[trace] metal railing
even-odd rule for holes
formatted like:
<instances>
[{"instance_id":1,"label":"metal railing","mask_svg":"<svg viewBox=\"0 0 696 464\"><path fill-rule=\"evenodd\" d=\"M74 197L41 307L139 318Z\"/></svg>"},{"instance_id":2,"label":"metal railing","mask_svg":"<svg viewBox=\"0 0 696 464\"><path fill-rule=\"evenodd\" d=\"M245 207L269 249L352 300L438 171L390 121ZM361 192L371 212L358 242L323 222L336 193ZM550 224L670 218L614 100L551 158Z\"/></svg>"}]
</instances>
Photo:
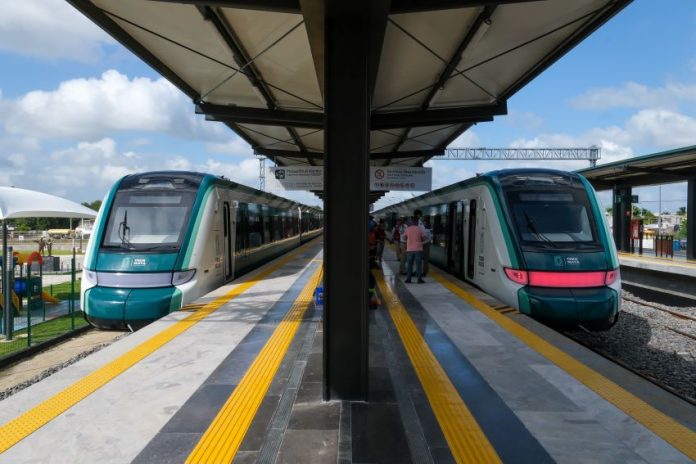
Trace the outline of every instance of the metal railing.
<instances>
[{"instance_id":1,"label":"metal railing","mask_svg":"<svg viewBox=\"0 0 696 464\"><path fill-rule=\"evenodd\" d=\"M2 265L2 289L11 288L12 292L3 295L0 304L2 311L2 321L0 333L0 361L32 347L63 336L87 325L80 308L79 299L81 281L77 277L79 267L74 249L72 256L62 257L58 272L54 270L55 266L51 265L49 272L44 272L46 262L36 253L32 253L27 260L25 255L18 256L8 248L8 259L4 256L2 262L9 265Z\"/></svg>"}]
</instances>

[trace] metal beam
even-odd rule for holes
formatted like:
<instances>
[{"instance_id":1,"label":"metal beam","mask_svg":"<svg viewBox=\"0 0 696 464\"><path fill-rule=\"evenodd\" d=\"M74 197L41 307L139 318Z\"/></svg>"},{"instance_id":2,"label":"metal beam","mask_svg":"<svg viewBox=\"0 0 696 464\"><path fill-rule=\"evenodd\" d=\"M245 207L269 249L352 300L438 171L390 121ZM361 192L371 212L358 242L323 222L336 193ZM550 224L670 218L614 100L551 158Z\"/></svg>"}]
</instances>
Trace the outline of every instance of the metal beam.
<instances>
[{"instance_id":1,"label":"metal beam","mask_svg":"<svg viewBox=\"0 0 696 464\"><path fill-rule=\"evenodd\" d=\"M428 11L467 8L472 8L476 7L531 2L540 0L392 0L390 14L411 13L424 12Z\"/></svg>"},{"instance_id":2,"label":"metal beam","mask_svg":"<svg viewBox=\"0 0 696 464\"><path fill-rule=\"evenodd\" d=\"M457 123L470 123L488 121L492 121L494 115L507 114L507 106L505 102L493 104L455 108L435 109L424 111L405 111L372 113L371 130L395 128L433 126ZM212 120L275 126L283 126L313 128L324 128L324 118L322 113L316 112L255 108L219 105L207 103L199 103L196 107L196 112L208 116Z\"/></svg>"},{"instance_id":3,"label":"metal beam","mask_svg":"<svg viewBox=\"0 0 696 464\"><path fill-rule=\"evenodd\" d=\"M267 107L272 110L276 110L277 104L271 91L264 81L259 71L253 63L253 60L244 47L230 24L216 9L206 6L198 6L199 10L205 19L211 22L233 54L235 61L253 86L257 88L263 99ZM286 128L299 150L305 150L305 146L294 128Z\"/></svg>"},{"instance_id":4,"label":"metal beam","mask_svg":"<svg viewBox=\"0 0 696 464\"><path fill-rule=\"evenodd\" d=\"M325 27L324 25L325 9L323 0L299 0L299 3L304 21L311 53L314 64L316 77L322 97L324 97L324 85L325 81L324 74L324 31Z\"/></svg>"},{"instance_id":5,"label":"metal beam","mask_svg":"<svg viewBox=\"0 0 696 464\"><path fill-rule=\"evenodd\" d=\"M444 155L444 149L435 149L431 150L422 150L394 152L386 152L370 153L369 158L373 160L398 159L407 158L430 158ZM273 159L277 157L286 158L321 160L325 157L323 152L309 152L307 151L293 152L285 150L270 149L261 147L256 147L253 153Z\"/></svg>"},{"instance_id":6,"label":"metal beam","mask_svg":"<svg viewBox=\"0 0 696 464\"><path fill-rule=\"evenodd\" d=\"M275 126L314 128L321 129L324 127L324 114L317 112L282 110L276 109L274 110L234 106L229 106L206 103L199 103L196 107L196 113L208 116L213 120L262 125Z\"/></svg>"},{"instance_id":7,"label":"metal beam","mask_svg":"<svg viewBox=\"0 0 696 464\"><path fill-rule=\"evenodd\" d=\"M434 109L423 111L405 111L385 113L372 113L372 130L394 128L432 126L462 123L470 123L486 121L493 121L493 116L507 114L507 106L506 102L500 102L498 103L454 108Z\"/></svg>"},{"instance_id":8,"label":"metal beam","mask_svg":"<svg viewBox=\"0 0 696 464\"><path fill-rule=\"evenodd\" d=\"M302 4L305 0L185 0L149 0L162 2L243 9L253 10L304 14L305 9ZM389 12L391 14L411 13L462 8L469 8L492 5L521 3L540 0L392 0Z\"/></svg>"},{"instance_id":9,"label":"metal beam","mask_svg":"<svg viewBox=\"0 0 696 464\"><path fill-rule=\"evenodd\" d=\"M222 7L273 12L300 13L300 5L298 0L148 0L166 3L175 3L201 6Z\"/></svg>"},{"instance_id":10,"label":"metal beam","mask_svg":"<svg viewBox=\"0 0 696 464\"><path fill-rule=\"evenodd\" d=\"M485 24L490 23L491 16L495 10L497 6L486 6L476 19L442 71L421 105L421 110L425 111L429 108L431 103L437 92L444 88L447 81L455 70L462 58L462 55L480 29ZM394 147L393 151L397 151L407 139L410 129L407 129L403 131Z\"/></svg>"}]
</instances>

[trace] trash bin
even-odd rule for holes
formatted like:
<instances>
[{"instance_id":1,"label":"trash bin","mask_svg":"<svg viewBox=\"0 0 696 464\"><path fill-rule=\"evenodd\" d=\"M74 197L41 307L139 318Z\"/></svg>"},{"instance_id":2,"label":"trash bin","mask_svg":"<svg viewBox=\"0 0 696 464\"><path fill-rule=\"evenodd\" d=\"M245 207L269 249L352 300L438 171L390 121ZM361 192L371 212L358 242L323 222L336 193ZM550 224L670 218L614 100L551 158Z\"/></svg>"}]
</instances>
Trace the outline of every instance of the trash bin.
<instances>
[{"instance_id":1,"label":"trash bin","mask_svg":"<svg viewBox=\"0 0 696 464\"><path fill-rule=\"evenodd\" d=\"M324 296L323 287L318 287L315 289L314 296L314 301L317 308L323 308Z\"/></svg>"},{"instance_id":2,"label":"trash bin","mask_svg":"<svg viewBox=\"0 0 696 464\"><path fill-rule=\"evenodd\" d=\"M674 252L678 252L680 249L680 244L679 240L674 240L673 243L673 250Z\"/></svg>"}]
</instances>

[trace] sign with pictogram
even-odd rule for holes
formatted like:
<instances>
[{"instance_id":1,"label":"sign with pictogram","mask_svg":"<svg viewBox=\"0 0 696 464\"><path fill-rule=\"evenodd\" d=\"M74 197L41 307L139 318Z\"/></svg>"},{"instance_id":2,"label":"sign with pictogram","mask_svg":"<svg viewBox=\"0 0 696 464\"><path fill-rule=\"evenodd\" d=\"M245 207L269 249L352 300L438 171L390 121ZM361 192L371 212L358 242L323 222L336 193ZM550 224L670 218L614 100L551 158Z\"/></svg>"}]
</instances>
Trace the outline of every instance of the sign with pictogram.
<instances>
[{"instance_id":1,"label":"sign with pictogram","mask_svg":"<svg viewBox=\"0 0 696 464\"><path fill-rule=\"evenodd\" d=\"M385 166L381 167L370 167L370 190L375 191L430 191L432 187L432 168L412 167Z\"/></svg>"}]
</instances>

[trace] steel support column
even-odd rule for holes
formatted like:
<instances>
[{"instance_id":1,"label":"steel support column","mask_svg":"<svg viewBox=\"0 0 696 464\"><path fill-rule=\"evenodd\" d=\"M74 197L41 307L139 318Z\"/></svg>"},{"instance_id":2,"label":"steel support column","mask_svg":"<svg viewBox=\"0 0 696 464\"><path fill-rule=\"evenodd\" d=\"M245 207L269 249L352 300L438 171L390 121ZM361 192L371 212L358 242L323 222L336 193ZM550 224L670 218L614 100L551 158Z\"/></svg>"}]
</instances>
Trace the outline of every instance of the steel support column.
<instances>
[{"instance_id":1,"label":"steel support column","mask_svg":"<svg viewBox=\"0 0 696 464\"><path fill-rule=\"evenodd\" d=\"M630 252L630 223L632 215L632 203L631 201L632 191L631 187L623 187L615 186L613 190L612 212L613 218L613 235L616 247L618 251Z\"/></svg>"},{"instance_id":2,"label":"steel support column","mask_svg":"<svg viewBox=\"0 0 696 464\"><path fill-rule=\"evenodd\" d=\"M368 278L367 239L370 109L370 12L374 5L368 0L355 0L348 2L324 1L324 47L325 144L324 179L325 224L324 247L325 273L324 277L325 299L324 330L324 399L367 400L368 356Z\"/></svg>"},{"instance_id":3,"label":"steel support column","mask_svg":"<svg viewBox=\"0 0 696 464\"><path fill-rule=\"evenodd\" d=\"M696 260L696 178L688 179L687 198L687 259Z\"/></svg>"}]
</instances>

